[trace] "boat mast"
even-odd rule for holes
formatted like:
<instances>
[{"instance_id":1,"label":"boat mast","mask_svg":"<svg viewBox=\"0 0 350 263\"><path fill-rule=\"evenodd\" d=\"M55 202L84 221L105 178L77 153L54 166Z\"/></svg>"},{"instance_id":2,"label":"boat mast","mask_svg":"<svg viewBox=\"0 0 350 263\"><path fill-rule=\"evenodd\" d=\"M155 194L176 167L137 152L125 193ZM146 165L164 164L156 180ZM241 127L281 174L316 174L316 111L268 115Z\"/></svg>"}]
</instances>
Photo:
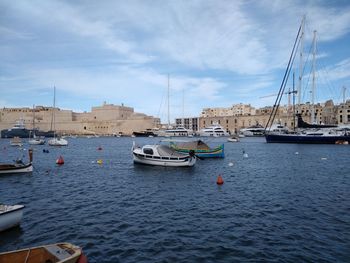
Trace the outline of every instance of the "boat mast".
<instances>
[{"instance_id":1,"label":"boat mast","mask_svg":"<svg viewBox=\"0 0 350 263\"><path fill-rule=\"evenodd\" d=\"M306 20L305 14L302 19L301 26L300 44L299 67L299 78L297 91L298 97L298 105L300 108L301 100L301 93L302 85L303 67L303 58L304 40L305 21L305 18Z\"/></svg>"},{"instance_id":2,"label":"boat mast","mask_svg":"<svg viewBox=\"0 0 350 263\"><path fill-rule=\"evenodd\" d=\"M315 122L315 107L314 102L315 104L315 97L316 79L316 36L317 32L315 29L314 33L313 42L313 55L312 72L312 103L311 108L311 123L314 124Z\"/></svg>"},{"instance_id":3,"label":"boat mast","mask_svg":"<svg viewBox=\"0 0 350 263\"><path fill-rule=\"evenodd\" d=\"M170 94L169 79L170 77L168 73L168 90L167 94L168 100L168 128L170 128L170 99L169 101Z\"/></svg>"},{"instance_id":4,"label":"boat mast","mask_svg":"<svg viewBox=\"0 0 350 263\"><path fill-rule=\"evenodd\" d=\"M346 102L346 88L347 87L343 86L343 104L347 103Z\"/></svg>"},{"instance_id":5,"label":"boat mast","mask_svg":"<svg viewBox=\"0 0 350 263\"><path fill-rule=\"evenodd\" d=\"M54 85L54 97L53 110L52 117L53 115L52 119L53 125L54 135L54 139L56 136L55 121L55 93L56 93L55 91L56 89Z\"/></svg>"}]
</instances>

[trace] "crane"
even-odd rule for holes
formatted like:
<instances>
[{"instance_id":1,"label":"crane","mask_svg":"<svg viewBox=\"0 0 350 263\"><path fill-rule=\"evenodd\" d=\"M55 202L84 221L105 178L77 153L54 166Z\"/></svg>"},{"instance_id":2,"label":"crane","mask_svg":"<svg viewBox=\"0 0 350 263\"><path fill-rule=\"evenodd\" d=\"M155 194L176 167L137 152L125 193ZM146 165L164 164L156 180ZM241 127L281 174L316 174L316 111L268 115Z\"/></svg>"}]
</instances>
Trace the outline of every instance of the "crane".
<instances>
[{"instance_id":1,"label":"crane","mask_svg":"<svg viewBox=\"0 0 350 263\"><path fill-rule=\"evenodd\" d=\"M288 96L288 109L290 108L291 102L291 94L297 94L297 90L293 90L292 92L289 88L288 92L283 93L283 94L287 94ZM260 99L265 98L276 96L279 94L269 94L271 95L267 95L259 97Z\"/></svg>"}]
</instances>

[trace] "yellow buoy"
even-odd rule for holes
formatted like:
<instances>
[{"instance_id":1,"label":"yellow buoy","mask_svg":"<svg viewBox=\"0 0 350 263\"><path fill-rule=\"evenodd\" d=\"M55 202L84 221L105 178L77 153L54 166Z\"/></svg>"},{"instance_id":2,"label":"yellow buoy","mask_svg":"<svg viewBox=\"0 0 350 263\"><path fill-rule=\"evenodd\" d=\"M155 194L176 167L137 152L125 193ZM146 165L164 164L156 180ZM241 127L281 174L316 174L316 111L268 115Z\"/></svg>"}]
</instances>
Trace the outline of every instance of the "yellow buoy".
<instances>
[{"instance_id":1,"label":"yellow buoy","mask_svg":"<svg viewBox=\"0 0 350 263\"><path fill-rule=\"evenodd\" d=\"M98 161L97 159L97 163L101 165L103 162L100 158Z\"/></svg>"}]
</instances>

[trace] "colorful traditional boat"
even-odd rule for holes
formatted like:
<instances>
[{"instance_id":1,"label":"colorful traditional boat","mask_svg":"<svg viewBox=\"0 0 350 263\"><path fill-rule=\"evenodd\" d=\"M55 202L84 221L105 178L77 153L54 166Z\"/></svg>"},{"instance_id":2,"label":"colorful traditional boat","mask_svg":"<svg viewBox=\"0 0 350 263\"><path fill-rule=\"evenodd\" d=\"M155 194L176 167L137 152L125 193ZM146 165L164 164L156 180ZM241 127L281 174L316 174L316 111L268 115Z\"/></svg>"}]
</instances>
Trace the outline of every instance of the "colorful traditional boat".
<instances>
[{"instance_id":1,"label":"colorful traditional boat","mask_svg":"<svg viewBox=\"0 0 350 263\"><path fill-rule=\"evenodd\" d=\"M8 229L19 225L21 220L23 216L23 211L24 205L8 205L0 204L0 231L3 231Z\"/></svg>"},{"instance_id":2,"label":"colorful traditional boat","mask_svg":"<svg viewBox=\"0 0 350 263\"><path fill-rule=\"evenodd\" d=\"M44 262L51 263L87 263L87 258L83 253L81 248L77 246L73 245L69 243L57 243L59 244L54 244L39 246L40 247L29 248L8 252L0 253L0 263L6 263L10 262L15 263L19 262L34 263Z\"/></svg>"},{"instance_id":3,"label":"colorful traditional boat","mask_svg":"<svg viewBox=\"0 0 350 263\"><path fill-rule=\"evenodd\" d=\"M201 140L189 141L180 141L172 140L174 141L170 141L170 147L178 152L187 153L188 153L193 150L196 156L200 157L201 158L224 158L224 144L222 144L214 148L211 148L205 143Z\"/></svg>"}]
</instances>

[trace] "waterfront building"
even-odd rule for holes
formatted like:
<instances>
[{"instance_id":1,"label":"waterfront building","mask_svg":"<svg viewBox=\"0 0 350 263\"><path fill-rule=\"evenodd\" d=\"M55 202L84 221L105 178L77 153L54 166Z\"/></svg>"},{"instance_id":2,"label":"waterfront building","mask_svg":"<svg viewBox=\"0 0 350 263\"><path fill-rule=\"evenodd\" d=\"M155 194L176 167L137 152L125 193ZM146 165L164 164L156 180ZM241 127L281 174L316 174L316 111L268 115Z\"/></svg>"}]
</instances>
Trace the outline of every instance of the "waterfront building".
<instances>
[{"instance_id":1,"label":"waterfront building","mask_svg":"<svg viewBox=\"0 0 350 263\"><path fill-rule=\"evenodd\" d=\"M8 129L12 127L17 120L22 120L28 129L32 129L33 125L33 116L35 116L35 127L44 131L52 130L52 119L53 111L55 111L55 128L58 132L68 134L96 134L103 135L124 134L131 135L133 131L138 131L155 128L159 126L160 122L159 118L155 118L142 113L134 112L134 108L121 105L114 105L105 103L101 106L92 107L91 112L76 113L71 110L66 110L50 107L38 106L33 109L31 108L6 108L0 109L0 129Z\"/></svg>"}]
</instances>

